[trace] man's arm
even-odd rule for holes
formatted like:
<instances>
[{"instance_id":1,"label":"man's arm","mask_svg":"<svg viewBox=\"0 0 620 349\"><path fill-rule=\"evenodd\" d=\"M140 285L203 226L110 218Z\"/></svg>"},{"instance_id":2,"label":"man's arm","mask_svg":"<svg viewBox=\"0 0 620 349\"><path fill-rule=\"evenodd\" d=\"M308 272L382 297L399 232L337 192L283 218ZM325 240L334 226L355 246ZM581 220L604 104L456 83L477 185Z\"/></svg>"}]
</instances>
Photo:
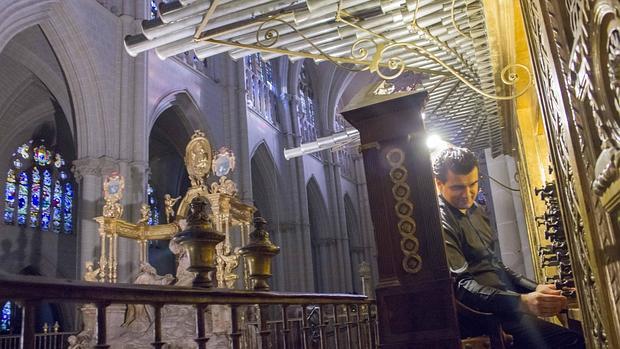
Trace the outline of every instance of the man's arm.
<instances>
[{"instance_id":1,"label":"man's arm","mask_svg":"<svg viewBox=\"0 0 620 349\"><path fill-rule=\"evenodd\" d=\"M500 268L502 268L509 278L512 283L515 287L517 292L522 293L527 293L536 291L538 284L534 281L528 278L521 274L514 271L508 267L501 261L498 260L497 262Z\"/></svg>"},{"instance_id":2,"label":"man's arm","mask_svg":"<svg viewBox=\"0 0 620 349\"><path fill-rule=\"evenodd\" d=\"M506 291L491 287L479 284L468 270L468 264L464 256L460 240L455 232L447 224L443 224L443 233L445 242L449 268L456 282L455 287L457 299L466 305L481 311L496 313L505 313L518 311L521 306L521 301L520 294L510 291Z\"/></svg>"}]
</instances>

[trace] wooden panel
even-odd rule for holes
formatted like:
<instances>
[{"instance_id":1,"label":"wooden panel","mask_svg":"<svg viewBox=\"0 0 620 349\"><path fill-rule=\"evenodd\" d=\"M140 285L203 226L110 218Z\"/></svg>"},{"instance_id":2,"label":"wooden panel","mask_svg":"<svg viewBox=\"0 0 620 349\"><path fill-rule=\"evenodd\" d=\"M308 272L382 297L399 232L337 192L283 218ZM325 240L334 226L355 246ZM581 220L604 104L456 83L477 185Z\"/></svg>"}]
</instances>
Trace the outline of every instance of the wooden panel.
<instances>
[{"instance_id":1,"label":"wooden panel","mask_svg":"<svg viewBox=\"0 0 620 349\"><path fill-rule=\"evenodd\" d=\"M378 253L379 280L376 292L379 317L380 345L385 348L404 348L413 347L436 348L459 348L460 344L452 284L447 266L429 153L425 144L425 132L420 113L426 99L426 93L419 93L389 100L345 112L343 116L360 131L369 198Z\"/></svg>"}]
</instances>

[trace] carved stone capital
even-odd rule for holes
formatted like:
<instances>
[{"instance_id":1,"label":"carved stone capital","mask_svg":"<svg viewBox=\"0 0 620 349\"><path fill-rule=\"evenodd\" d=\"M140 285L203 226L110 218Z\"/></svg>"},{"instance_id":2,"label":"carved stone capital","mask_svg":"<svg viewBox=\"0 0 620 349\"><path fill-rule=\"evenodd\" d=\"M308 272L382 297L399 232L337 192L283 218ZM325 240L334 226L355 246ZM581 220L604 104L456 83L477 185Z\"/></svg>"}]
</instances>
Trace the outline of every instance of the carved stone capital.
<instances>
[{"instance_id":1,"label":"carved stone capital","mask_svg":"<svg viewBox=\"0 0 620 349\"><path fill-rule=\"evenodd\" d=\"M74 175L77 180L81 180L85 176L95 176L99 177L115 172L119 171L119 161L108 157L104 157L94 158L88 157L80 159L73 161L72 171Z\"/></svg>"}]
</instances>

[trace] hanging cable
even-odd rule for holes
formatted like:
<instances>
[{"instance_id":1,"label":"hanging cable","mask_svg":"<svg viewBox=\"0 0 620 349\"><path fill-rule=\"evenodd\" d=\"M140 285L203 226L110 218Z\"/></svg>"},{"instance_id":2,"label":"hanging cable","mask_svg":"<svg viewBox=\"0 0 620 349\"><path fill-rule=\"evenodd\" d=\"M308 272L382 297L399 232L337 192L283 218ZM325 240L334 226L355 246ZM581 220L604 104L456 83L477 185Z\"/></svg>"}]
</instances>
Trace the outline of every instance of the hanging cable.
<instances>
[{"instance_id":1,"label":"hanging cable","mask_svg":"<svg viewBox=\"0 0 620 349\"><path fill-rule=\"evenodd\" d=\"M508 190L513 191L519 192L521 190L519 189L512 188L502 183L491 176L487 174L482 174L484 175L500 186Z\"/></svg>"}]
</instances>

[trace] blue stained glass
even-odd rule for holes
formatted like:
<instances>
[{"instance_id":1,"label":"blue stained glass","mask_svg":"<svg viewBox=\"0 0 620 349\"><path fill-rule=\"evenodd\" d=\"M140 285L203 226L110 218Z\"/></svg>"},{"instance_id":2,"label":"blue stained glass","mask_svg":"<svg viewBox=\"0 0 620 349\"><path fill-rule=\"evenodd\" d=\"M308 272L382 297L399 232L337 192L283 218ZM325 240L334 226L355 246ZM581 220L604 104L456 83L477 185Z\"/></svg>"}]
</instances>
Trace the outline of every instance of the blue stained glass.
<instances>
[{"instance_id":1,"label":"blue stained glass","mask_svg":"<svg viewBox=\"0 0 620 349\"><path fill-rule=\"evenodd\" d=\"M72 233L72 213L73 191L73 187L71 183L65 183L64 202L64 233L68 234Z\"/></svg>"},{"instance_id":2,"label":"blue stained glass","mask_svg":"<svg viewBox=\"0 0 620 349\"><path fill-rule=\"evenodd\" d=\"M155 191L151 184L148 184L147 189L147 193L148 195L147 199L150 209L150 214L147 223L149 225L158 225L159 223L159 211L155 194Z\"/></svg>"},{"instance_id":3,"label":"blue stained glass","mask_svg":"<svg viewBox=\"0 0 620 349\"><path fill-rule=\"evenodd\" d=\"M11 317L12 309L11 302L7 301L3 306L1 310L0 317L0 333L3 332L9 332L11 328Z\"/></svg>"},{"instance_id":4,"label":"blue stained glass","mask_svg":"<svg viewBox=\"0 0 620 349\"><path fill-rule=\"evenodd\" d=\"M30 155L29 154L30 147L28 144L24 144L18 148L17 151L24 159L28 159Z\"/></svg>"},{"instance_id":5,"label":"blue stained glass","mask_svg":"<svg viewBox=\"0 0 620 349\"><path fill-rule=\"evenodd\" d=\"M156 1L155 0L151 0L150 3L150 10L151 18L156 18L157 16L158 10L158 6Z\"/></svg>"},{"instance_id":6,"label":"blue stained glass","mask_svg":"<svg viewBox=\"0 0 620 349\"><path fill-rule=\"evenodd\" d=\"M46 166L50 164L51 153L46 148L43 144L33 149L34 153L34 159L37 164L41 166Z\"/></svg>"},{"instance_id":7,"label":"blue stained glass","mask_svg":"<svg viewBox=\"0 0 620 349\"><path fill-rule=\"evenodd\" d=\"M30 227L38 227L38 219L39 219L38 215L40 207L40 200L41 190L40 181L41 183L40 173L37 167L32 168L32 183L31 190L30 213Z\"/></svg>"},{"instance_id":8,"label":"blue stained glass","mask_svg":"<svg viewBox=\"0 0 620 349\"><path fill-rule=\"evenodd\" d=\"M11 161L13 168L8 172L5 187L3 221L7 224L17 224L45 230L52 230L58 233L62 231L72 234L73 228L73 184L69 181L71 177L66 168L66 162L62 155L48 150L43 139L38 146L34 147L32 139L18 147ZM32 162L27 159L32 158ZM59 179L54 181L54 177Z\"/></svg>"},{"instance_id":9,"label":"blue stained glass","mask_svg":"<svg viewBox=\"0 0 620 349\"><path fill-rule=\"evenodd\" d=\"M155 207L152 212L152 225L158 225L159 223L159 211L157 207Z\"/></svg>"},{"instance_id":10,"label":"blue stained glass","mask_svg":"<svg viewBox=\"0 0 620 349\"><path fill-rule=\"evenodd\" d=\"M12 169L8 171L6 184L5 187L5 201L4 222L10 224L14 223L15 200L16 192L16 182L15 173Z\"/></svg>"},{"instance_id":11,"label":"blue stained glass","mask_svg":"<svg viewBox=\"0 0 620 349\"><path fill-rule=\"evenodd\" d=\"M17 219L19 225L26 225L26 218L28 211L28 187L29 177L26 172L20 172L19 177L18 202L18 215Z\"/></svg>"},{"instance_id":12,"label":"blue stained glass","mask_svg":"<svg viewBox=\"0 0 620 349\"><path fill-rule=\"evenodd\" d=\"M62 201L63 197L62 192L62 186L59 180L57 180L54 186L54 190L52 202L52 228L54 232L58 233L61 231L62 211Z\"/></svg>"},{"instance_id":13,"label":"blue stained glass","mask_svg":"<svg viewBox=\"0 0 620 349\"><path fill-rule=\"evenodd\" d=\"M46 169L43 173L42 201L41 212L41 230L49 230L50 217L51 197L51 181L52 183L51 173Z\"/></svg>"},{"instance_id":14,"label":"blue stained glass","mask_svg":"<svg viewBox=\"0 0 620 349\"><path fill-rule=\"evenodd\" d=\"M65 161L60 154L55 154L54 166L57 168L60 168L65 165Z\"/></svg>"}]
</instances>

